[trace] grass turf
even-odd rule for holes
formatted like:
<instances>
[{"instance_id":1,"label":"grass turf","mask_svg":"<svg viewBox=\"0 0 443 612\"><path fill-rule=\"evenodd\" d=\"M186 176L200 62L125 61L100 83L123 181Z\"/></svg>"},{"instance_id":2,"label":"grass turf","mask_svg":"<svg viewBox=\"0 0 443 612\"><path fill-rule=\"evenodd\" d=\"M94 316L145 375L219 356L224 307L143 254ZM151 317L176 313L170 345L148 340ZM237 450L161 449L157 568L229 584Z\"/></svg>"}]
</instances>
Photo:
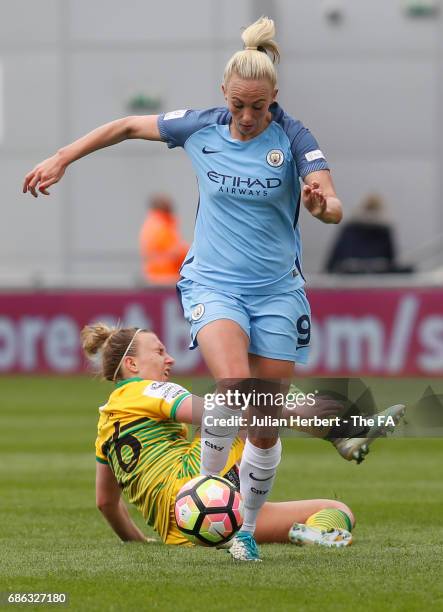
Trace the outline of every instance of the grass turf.
<instances>
[{"instance_id":1,"label":"grass turf","mask_svg":"<svg viewBox=\"0 0 443 612\"><path fill-rule=\"evenodd\" d=\"M283 459L273 493L273 500L318 497L340 498L349 504L357 517L354 546L347 550L299 549L290 545L263 545L264 564L234 564L226 552L198 548L182 549L156 544L120 544L96 510L94 500L94 439L98 405L105 401L109 386L87 378L38 378L10 377L0 379L2 398L0 440L0 592L68 592L70 610L224 610L228 609L322 611L394 610L415 611L443 609L442 565L443 539L442 439L395 439L377 441L365 463L359 466L345 462L328 443L307 439L285 439ZM426 385L424 381L376 380L372 383L383 403L416 400ZM149 532L136 512L131 513L138 524Z\"/></svg>"}]
</instances>

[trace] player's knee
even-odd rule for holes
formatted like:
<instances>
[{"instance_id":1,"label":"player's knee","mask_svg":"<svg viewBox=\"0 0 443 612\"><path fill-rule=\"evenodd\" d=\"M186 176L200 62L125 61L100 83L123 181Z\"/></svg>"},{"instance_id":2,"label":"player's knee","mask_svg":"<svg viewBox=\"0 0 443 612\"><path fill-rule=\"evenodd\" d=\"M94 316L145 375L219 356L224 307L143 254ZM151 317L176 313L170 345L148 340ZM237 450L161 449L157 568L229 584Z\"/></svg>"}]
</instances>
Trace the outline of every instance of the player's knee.
<instances>
[{"instance_id":1,"label":"player's knee","mask_svg":"<svg viewBox=\"0 0 443 612\"><path fill-rule=\"evenodd\" d=\"M251 385L249 376L249 372L242 372L240 369L239 373L235 375L231 371L229 376L221 377L217 378L217 390L218 392L226 395L229 400L229 406L232 408L241 408L249 394ZM233 399L235 400L233 406L232 403ZM228 374L228 368L225 373Z\"/></svg>"},{"instance_id":2,"label":"player's knee","mask_svg":"<svg viewBox=\"0 0 443 612\"><path fill-rule=\"evenodd\" d=\"M216 378L219 382L225 386L230 386L228 385L237 386L242 384L244 385L247 383L243 381L249 381L250 375L251 377L249 366L246 364L226 363L218 369ZM248 383L249 388L249 382Z\"/></svg>"}]
</instances>

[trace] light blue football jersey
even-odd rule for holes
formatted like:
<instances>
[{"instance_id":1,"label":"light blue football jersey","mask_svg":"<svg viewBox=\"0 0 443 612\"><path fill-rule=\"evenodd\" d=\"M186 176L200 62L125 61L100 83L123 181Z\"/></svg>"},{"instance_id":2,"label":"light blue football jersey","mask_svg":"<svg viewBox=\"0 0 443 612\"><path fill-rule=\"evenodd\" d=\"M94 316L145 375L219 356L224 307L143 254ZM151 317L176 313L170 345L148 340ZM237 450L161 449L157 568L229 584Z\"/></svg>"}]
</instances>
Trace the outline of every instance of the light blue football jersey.
<instances>
[{"instance_id":1,"label":"light blue football jersey","mask_svg":"<svg viewBox=\"0 0 443 612\"><path fill-rule=\"evenodd\" d=\"M300 179L315 171L328 169L327 162L314 137L300 122L289 117L276 102L270 108L273 120L261 134L247 141L236 140L231 137L229 127L231 116L228 110L222 107L203 110L180 110L160 115L158 122L161 138L171 148L182 145L191 159L198 179L199 197L194 240L181 269L181 275L208 287L239 294L272 294L291 291L305 284L301 266L301 243L298 221L300 205Z\"/></svg>"}]
</instances>

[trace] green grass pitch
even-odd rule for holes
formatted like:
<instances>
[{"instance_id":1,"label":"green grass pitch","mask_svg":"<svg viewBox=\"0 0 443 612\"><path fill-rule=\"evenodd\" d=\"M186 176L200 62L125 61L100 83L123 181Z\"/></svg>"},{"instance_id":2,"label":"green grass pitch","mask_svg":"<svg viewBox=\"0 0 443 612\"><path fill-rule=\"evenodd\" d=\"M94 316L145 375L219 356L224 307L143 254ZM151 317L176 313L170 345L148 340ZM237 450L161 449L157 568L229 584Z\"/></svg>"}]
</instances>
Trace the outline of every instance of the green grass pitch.
<instances>
[{"instance_id":1,"label":"green grass pitch","mask_svg":"<svg viewBox=\"0 0 443 612\"><path fill-rule=\"evenodd\" d=\"M288 544L262 546L263 564L235 564L226 552L199 548L182 549L156 544L120 544L95 508L94 497L94 442L98 406L105 401L110 388L106 383L84 378L50 378L0 377L1 396L0 463L0 592L68 592L70 609L82 611L133 610L242 610L352 611L394 610L405 611L443 610L443 485L443 439L389 439L375 442L365 463L359 466L345 462L327 442L308 439L284 439L284 453L272 499L277 500L316 497L336 497L348 503L356 514L355 545L346 550L299 549ZM416 399L425 381L371 381L385 404ZM138 525L144 525L136 511L132 513ZM25 606L29 609L46 609L46 606Z\"/></svg>"}]
</instances>

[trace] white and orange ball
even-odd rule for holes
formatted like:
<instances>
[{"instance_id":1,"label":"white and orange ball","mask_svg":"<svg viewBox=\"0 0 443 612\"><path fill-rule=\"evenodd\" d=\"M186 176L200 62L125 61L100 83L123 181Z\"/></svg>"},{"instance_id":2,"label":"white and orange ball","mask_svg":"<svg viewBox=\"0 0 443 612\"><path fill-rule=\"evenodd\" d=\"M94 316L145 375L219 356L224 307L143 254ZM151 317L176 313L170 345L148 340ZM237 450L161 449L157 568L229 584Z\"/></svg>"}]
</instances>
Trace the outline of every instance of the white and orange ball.
<instances>
[{"instance_id":1,"label":"white and orange ball","mask_svg":"<svg viewBox=\"0 0 443 612\"><path fill-rule=\"evenodd\" d=\"M175 509L175 516L178 528L193 543L205 546L219 546L229 541L242 525L243 519L243 505L240 494L234 485L227 480L217 476L198 476L184 485L176 496Z\"/></svg>"}]
</instances>

